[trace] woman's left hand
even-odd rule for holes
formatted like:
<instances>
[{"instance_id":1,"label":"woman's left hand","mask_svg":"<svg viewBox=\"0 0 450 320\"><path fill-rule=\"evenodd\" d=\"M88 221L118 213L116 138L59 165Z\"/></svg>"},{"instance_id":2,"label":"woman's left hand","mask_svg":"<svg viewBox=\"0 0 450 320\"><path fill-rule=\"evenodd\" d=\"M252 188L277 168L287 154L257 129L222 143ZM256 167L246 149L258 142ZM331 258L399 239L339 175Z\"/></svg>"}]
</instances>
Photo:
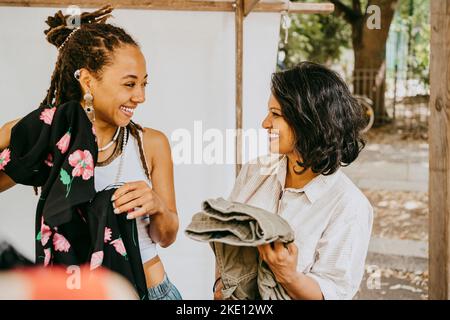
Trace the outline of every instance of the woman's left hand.
<instances>
[{"instance_id":1,"label":"woman's left hand","mask_svg":"<svg viewBox=\"0 0 450 320\"><path fill-rule=\"evenodd\" d=\"M298 248L294 243L290 243L286 245L279 241L277 241L272 244L268 244L262 245L257 247L260 255L262 259L266 262L271 270L274 274L277 281L281 283L288 282L295 277L297 273L298 253Z\"/></svg>"},{"instance_id":2,"label":"woman's left hand","mask_svg":"<svg viewBox=\"0 0 450 320\"><path fill-rule=\"evenodd\" d=\"M134 182L128 182L116 190L111 200L115 209L115 214L128 213L127 219L133 219L137 217L149 214L150 215L160 212L164 212L165 204L149 185L144 181L138 181Z\"/></svg>"}]
</instances>

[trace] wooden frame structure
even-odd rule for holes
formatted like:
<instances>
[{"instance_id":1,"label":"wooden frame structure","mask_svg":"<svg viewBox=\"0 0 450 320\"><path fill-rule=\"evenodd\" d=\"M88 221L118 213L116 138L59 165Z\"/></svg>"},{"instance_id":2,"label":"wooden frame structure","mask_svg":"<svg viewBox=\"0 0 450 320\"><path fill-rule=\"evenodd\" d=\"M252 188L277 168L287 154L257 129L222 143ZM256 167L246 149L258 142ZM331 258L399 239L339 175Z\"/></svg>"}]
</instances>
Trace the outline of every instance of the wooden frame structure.
<instances>
[{"instance_id":1,"label":"wooden frame structure","mask_svg":"<svg viewBox=\"0 0 450 320\"><path fill-rule=\"evenodd\" d=\"M172 0L111 0L107 1L101 0L83 0L79 1L67 0L0 0L0 6L41 7L63 7L72 5L76 5L87 8L100 7L108 3L117 8L128 9L157 10L194 11L208 11L235 12L235 24L236 42L235 46L236 64L236 127L237 131L236 142L236 177L240 170L242 161L242 136L243 114L243 23L244 19L251 11L258 12L282 12L312 14L319 13L330 13L334 11L334 5L330 3L303 3L297 2L293 3L288 0L284 2L260 2L260 0Z\"/></svg>"},{"instance_id":2,"label":"wooden frame structure","mask_svg":"<svg viewBox=\"0 0 450 320\"><path fill-rule=\"evenodd\" d=\"M63 7L71 5L77 5L88 8L100 7L108 3L117 8L128 9L157 10L196 11L227 11L231 12L236 11L237 2L230 0L145 0L141 1L137 0L82 0L78 1L68 0L0 0L0 6L31 7ZM304 13L308 14L319 13L331 13L334 9L334 5L330 3L306 3L296 2L292 3L288 1L282 2L261 2L258 0L243 0L244 12L246 17L251 11L256 12L279 12L288 10L292 13Z\"/></svg>"}]
</instances>

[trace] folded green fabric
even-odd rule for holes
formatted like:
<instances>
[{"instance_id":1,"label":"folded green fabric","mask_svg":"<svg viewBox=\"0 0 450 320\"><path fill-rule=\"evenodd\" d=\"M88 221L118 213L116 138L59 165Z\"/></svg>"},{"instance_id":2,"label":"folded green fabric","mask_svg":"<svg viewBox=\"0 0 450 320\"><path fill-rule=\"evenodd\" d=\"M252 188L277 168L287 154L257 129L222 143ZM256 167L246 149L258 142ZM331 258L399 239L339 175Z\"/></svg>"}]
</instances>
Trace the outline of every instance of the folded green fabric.
<instances>
[{"instance_id":1,"label":"folded green fabric","mask_svg":"<svg viewBox=\"0 0 450 320\"><path fill-rule=\"evenodd\" d=\"M241 203L228 201L222 198L204 200L202 205L203 211L195 214L185 231L186 235L195 240L210 243L216 257L216 262L220 271L224 287L222 291L224 299L240 299L286 300L291 299L281 285L277 283L273 274L264 261L260 258L256 247L260 245L278 241L289 243L294 241L294 232L288 223L278 215L259 208Z\"/></svg>"}]
</instances>

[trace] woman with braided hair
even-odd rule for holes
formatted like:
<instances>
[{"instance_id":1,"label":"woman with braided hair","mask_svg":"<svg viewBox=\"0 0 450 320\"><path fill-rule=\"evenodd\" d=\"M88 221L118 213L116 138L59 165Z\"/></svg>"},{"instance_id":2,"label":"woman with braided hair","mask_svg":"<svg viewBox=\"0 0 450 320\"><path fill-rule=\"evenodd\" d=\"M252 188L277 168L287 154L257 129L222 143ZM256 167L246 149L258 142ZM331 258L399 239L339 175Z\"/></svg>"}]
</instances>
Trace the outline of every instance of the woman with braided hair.
<instances>
[{"instance_id":1,"label":"woman with braided hair","mask_svg":"<svg viewBox=\"0 0 450 320\"><path fill-rule=\"evenodd\" d=\"M67 24L67 17L60 11L47 19L48 28L45 32L48 41L58 48L59 53L49 89L39 108L20 120L9 122L0 129L0 193L18 183L41 188L36 217L36 263L46 266L50 264L75 264L90 263L91 270L104 266L121 273L133 283L142 299L181 299L179 292L167 277L155 246L167 247L175 241L179 224L176 207L170 146L165 135L157 130L142 127L131 120L138 105L145 101L145 88L147 84L146 62L137 42L121 28L105 23L113 9L109 5L93 12L85 12L80 15L81 25L74 29ZM145 295L140 285L139 273L145 274ZM111 200L99 205L99 201L105 197L106 191ZM112 217L107 211L111 207Z\"/></svg>"}]
</instances>

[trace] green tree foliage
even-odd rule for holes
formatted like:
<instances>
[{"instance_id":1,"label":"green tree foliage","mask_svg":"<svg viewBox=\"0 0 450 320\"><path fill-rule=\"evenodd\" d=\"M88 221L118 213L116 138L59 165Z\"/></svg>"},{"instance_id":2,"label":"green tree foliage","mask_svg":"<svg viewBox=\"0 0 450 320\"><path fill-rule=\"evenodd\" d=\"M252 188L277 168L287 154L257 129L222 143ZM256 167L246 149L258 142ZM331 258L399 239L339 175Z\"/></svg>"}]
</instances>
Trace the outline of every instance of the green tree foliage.
<instances>
[{"instance_id":1,"label":"green tree foliage","mask_svg":"<svg viewBox=\"0 0 450 320\"><path fill-rule=\"evenodd\" d=\"M334 14L328 15L315 14L311 15L292 14L288 37L288 44L284 43L285 31L281 30L280 50L285 55L284 66L290 67L304 60L308 60L328 65L338 63L344 50L352 48L352 29L350 24L344 20L342 16ZM390 36L396 32L402 33L404 37L412 39L408 42L410 49L402 56L398 56L398 59L403 59L408 69L408 77L419 79L428 85L429 77L430 36L429 9L429 2L422 0L400 0L395 17L392 23ZM368 6L368 0L360 1L362 10ZM352 7L352 0L341 0L343 4ZM305 2L318 2L317 0L309 0ZM322 0L321 2L328 2L328 0Z\"/></svg>"},{"instance_id":2,"label":"green tree foliage","mask_svg":"<svg viewBox=\"0 0 450 320\"><path fill-rule=\"evenodd\" d=\"M351 27L342 19L333 15L291 15L291 27L289 28L288 43L284 44L284 30L281 31L280 49L284 52L286 57L284 63L288 68L304 60L312 61L324 64L330 64L339 60L343 50L351 47Z\"/></svg>"},{"instance_id":3,"label":"green tree foliage","mask_svg":"<svg viewBox=\"0 0 450 320\"><path fill-rule=\"evenodd\" d=\"M394 30L407 33L408 40L408 49L406 58L407 62L408 76L410 78L420 79L424 83L429 84L430 36L431 31L430 24L430 19L429 2L421 0L404 0L400 2L399 10L393 22Z\"/></svg>"}]
</instances>

